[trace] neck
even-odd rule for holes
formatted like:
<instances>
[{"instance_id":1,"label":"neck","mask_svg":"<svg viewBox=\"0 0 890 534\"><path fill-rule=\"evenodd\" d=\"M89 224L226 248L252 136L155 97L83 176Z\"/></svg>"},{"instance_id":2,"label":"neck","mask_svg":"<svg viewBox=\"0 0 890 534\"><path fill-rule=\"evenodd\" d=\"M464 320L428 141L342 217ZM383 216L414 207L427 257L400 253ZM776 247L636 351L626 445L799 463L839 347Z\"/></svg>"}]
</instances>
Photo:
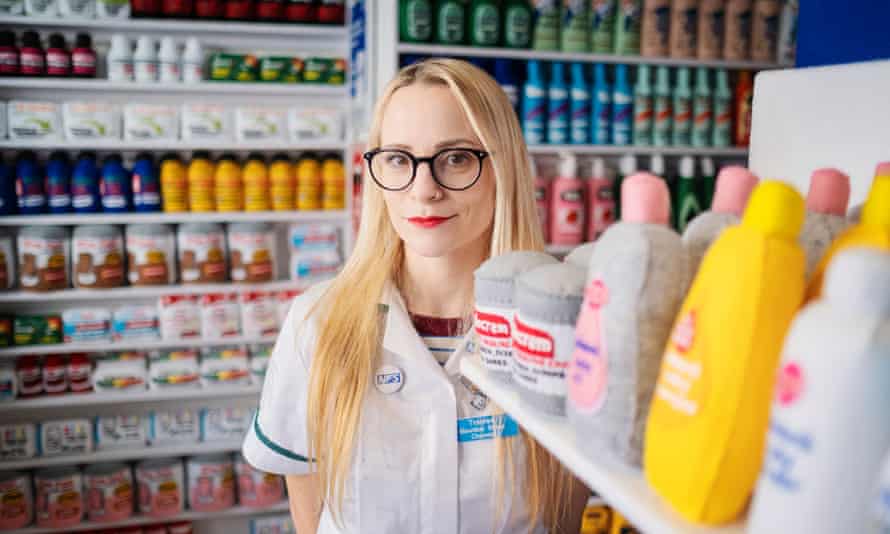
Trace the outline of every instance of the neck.
<instances>
[{"instance_id":1,"label":"neck","mask_svg":"<svg viewBox=\"0 0 890 534\"><path fill-rule=\"evenodd\" d=\"M400 289L409 311L415 314L434 317L451 318L465 317L472 309L473 299L473 272L488 256L489 236L485 235L479 240L441 257L426 257L413 253L406 248L400 279Z\"/></svg>"}]
</instances>

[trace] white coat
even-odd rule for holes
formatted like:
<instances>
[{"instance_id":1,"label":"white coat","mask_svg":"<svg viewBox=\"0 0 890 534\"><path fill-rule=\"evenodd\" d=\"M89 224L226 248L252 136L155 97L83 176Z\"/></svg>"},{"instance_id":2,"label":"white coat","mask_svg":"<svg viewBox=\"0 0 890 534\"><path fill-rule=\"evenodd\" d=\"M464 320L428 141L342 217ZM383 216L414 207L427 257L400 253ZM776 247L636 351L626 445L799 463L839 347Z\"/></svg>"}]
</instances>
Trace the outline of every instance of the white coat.
<instances>
[{"instance_id":1,"label":"white coat","mask_svg":"<svg viewBox=\"0 0 890 534\"><path fill-rule=\"evenodd\" d=\"M460 361L476 348L471 333L442 368L417 334L397 290L387 289L382 300L386 307L381 370L374 377L382 386L370 385L364 403L352 467L346 483L341 527L336 526L325 504L317 533L418 534L508 534L529 532L528 515L523 495L517 490L524 486L525 450L517 436L516 422L496 413L490 401L459 373ZM256 418L243 444L243 454L251 464L262 471L286 475L308 474L306 425L309 376L316 325L303 319L324 290L317 286L295 299L272 353ZM517 478L504 484L504 498L498 516L494 433L513 441L513 467ZM392 390L393 370L400 372L401 389L385 394L387 381ZM545 532L539 527L532 532Z\"/></svg>"}]
</instances>

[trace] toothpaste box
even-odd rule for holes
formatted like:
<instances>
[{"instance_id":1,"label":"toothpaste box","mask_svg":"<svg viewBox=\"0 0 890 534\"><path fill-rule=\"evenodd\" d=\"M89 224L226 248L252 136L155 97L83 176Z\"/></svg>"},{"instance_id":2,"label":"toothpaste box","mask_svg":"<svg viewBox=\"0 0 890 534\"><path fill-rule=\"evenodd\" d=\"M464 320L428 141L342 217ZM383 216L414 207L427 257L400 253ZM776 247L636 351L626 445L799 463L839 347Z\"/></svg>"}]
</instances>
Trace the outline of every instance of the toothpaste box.
<instances>
[{"instance_id":1,"label":"toothpaste box","mask_svg":"<svg viewBox=\"0 0 890 534\"><path fill-rule=\"evenodd\" d=\"M186 140L200 140L223 141L232 139L233 125L232 110L222 105L212 104L193 103L182 105L182 137Z\"/></svg>"},{"instance_id":2,"label":"toothpaste box","mask_svg":"<svg viewBox=\"0 0 890 534\"><path fill-rule=\"evenodd\" d=\"M96 450L121 449L131 447L145 447L148 443L148 418L140 415L114 415L110 416L100 416L95 418L94 435Z\"/></svg>"},{"instance_id":3,"label":"toothpaste box","mask_svg":"<svg viewBox=\"0 0 890 534\"><path fill-rule=\"evenodd\" d=\"M65 138L69 140L100 140L121 139L121 114L117 105L95 102L65 102L63 106L63 119Z\"/></svg>"},{"instance_id":4,"label":"toothpaste box","mask_svg":"<svg viewBox=\"0 0 890 534\"><path fill-rule=\"evenodd\" d=\"M10 101L7 107L9 137L14 140L60 140L62 132L62 119L60 109L58 104L50 102Z\"/></svg>"},{"instance_id":5,"label":"toothpaste box","mask_svg":"<svg viewBox=\"0 0 890 534\"><path fill-rule=\"evenodd\" d=\"M93 389L98 393L137 390L143 390L147 387L148 377L146 354L137 352L125 352L101 357L96 360L96 366L92 375Z\"/></svg>"},{"instance_id":6,"label":"toothpaste box","mask_svg":"<svg viewBox=\"0 0 890 534\"><path fill-rule=\"evenodd\" d=\"M200 419L201 439L205 442L215 440L239 440L244 438L252 422L254 410L243 408L206 408L201 411Z\"/></svg>"},{"instance_id":7,"label":"toothpaste box","mask_svg":"<svg viewBox=\"0 0 890 534\"><path fill-rule=\"evenodd\" d=\"M201 384L205 387L229 386L238 385L248 385L250 378L247 350L243 347L234 347L219 347L202 349L200 366Z\"/></svg>"},{"instance_id":8,"label":"toothpaste box","mask_svg":"<svg viewBox=\"0 0 890 534\"><path fill-rule=\"evenodd\" d=\"M237 108L235 116L236 132L236 140L241 141L285 141L287 129L287 112L286 108L253 106Z\"/></svg>"},{"instance_id":9,"label":"toothpaste box","mask_svg":"<svg viewBox=\"0 0 890 534\"><path fill-rule=\"evenodd\" d=\"M149 355L149 380L151 389L188 388L200 387L198 353L196 349L180 349L178 350L154 351Z\"/></svg>"},{"instance_id":10,"label":"toothpaste box","mask_svg":"<svg viewBox=\"0 0 890 534\"><path fill-rule=\"evenodd\" d=\"M108 310L100 308L81 308L65 310L62 314L64 343L81 342L108 341L112 338L110 329L111 315Z\"/></svg>"},{"instance_id":11,"label":"toothpaste box","mask_svg":"<svg viewBox=\"0 0 890 534\"><path fill-rule=\"evenodd\" d=\"M166 295L159 299L159 310L161 337L167 340L201 338L201 324L202 320L199 295Z\"/></svg>"},{"instance_id":12,"label":"toothpaste box","mask_svg":"<svg viewBox=\"0 0 890 534\"><path fill-rule=\"evenodd\" d=\"M199 418L195 410L182 409L180 410L164 410L151 413L149 419L149 440L152 445L176 443L198 442L200 437Z\"/></svg>"},{"instance_id":13,"label":"toothpaste box","mask_svg":"<svg viewBox=\"0 0 890 534\"><path fill-rule=\"evenodd\" d=\"M93 435L91 423L88 419L83 418L58 420L42 422L38 429L38 444L40 455L46 456L90 453L93 449Z\"/></svg>"},{"instance_id":14,"label":"toothpaste box","mask_svg":"<svg viewBox=\"0 0 890 534\"><path fill-rule=\"evenodd\" d=\"M176 140L179 136L179 119L178 108L174 106L141 104L127 104L124 109L124 136L126 140Z\"/></svg>"},{"instance_id":15,"label":"toothpaste box","mask_svg":"<svg viewBox=\"0 0 890 534\"><path fill-rule=\"evenodd\" d=\"M293 107L288 110L288 132L291 141L299 142L310 141L326 141L337 142L343 139L343 116L339 109L322 107Z\"/></svg>"},{"instance_id":16,"label":"toothpaste box","mask_svg":"<svg viewBox=\"0 0 890 534\"><path fill-rule=\"evenodd\" d=\"M155 340L160 338L158 311L156 306L148 305L126 305L114 310L112 324L112 336L115 341Z\"/></svg>"},{"instance_id":17,"label":"toothpaste box","mask_svg":"<svg viewBox=\"0 0 890 534\"><path fill-rule=\"evenodd\" d=\"M7 460L31 458L37 455L37 436L36 425L32 423L23 423L21 424L14 424L0 425L0 460Z\"/></svg>"}]
</instances>

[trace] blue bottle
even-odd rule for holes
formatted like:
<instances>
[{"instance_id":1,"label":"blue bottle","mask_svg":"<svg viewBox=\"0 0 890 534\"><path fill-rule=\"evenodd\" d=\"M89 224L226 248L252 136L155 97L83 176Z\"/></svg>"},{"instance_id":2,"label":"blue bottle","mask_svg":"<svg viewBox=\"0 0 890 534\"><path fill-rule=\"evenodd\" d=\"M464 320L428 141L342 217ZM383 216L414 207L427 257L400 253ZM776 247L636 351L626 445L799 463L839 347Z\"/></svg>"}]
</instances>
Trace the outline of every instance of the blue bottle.
<instances>
[{"instance_id":1,"label":"blue bottle","mask_svg":"<svg viewBox=\"0 0 890 534\"><path fill-rule=\"evenodd\" d=\"M580 63L572 63L571 68L570 111L570 140L572 144L588 144L590 141L590 125L591 105L590 92L585 78L584 65Z\"/></svg>"},{"instance_id":2,"label":"blue bottle","mask_svg":"<svg viewBox=\"0 0 890 534\"><path fill-rule=\"evenodd\" d=\"M19 213L23 215L30 215L41 214L45 212L46 200L44 189L44 182L39 165L33 152L28 151L21 154L17 159L15 175L15 186Z\"/></svg>"},{"instance_id":3,"label":"blue bottle","mask_svg":"<svg viewBox=\"0 0 890 534\"><path fill-rule=\"evenodd\" d=\"M566 144L569 140L569 118L570 114L569 101L569 92L565 80L563 63L554 61L551 65L551 77L548 92L548 109L547 140L548 144Z\"/></svg>"},{"instance_id":4,"label":"blue bottle","mask_svg":"<svg viewBox=\"0 0 890 534\"><path fill-rule=\"evenodd\" d=\"M537 61L528 61L527 66L527 78L523 88L522 103L522 127L526 143L532 145L545 143L547 112L547 90L541 70L541 64Z\"/></svg>"},{"instance_id":5,"label":"blue bottle","mask_svg":"<svg viewBox=\"0 0 890 534\"><path fill-rule=\"evenodd\" d=\"M6 162L5 158L0 157L0 215L11 215L17 213L17 206L15 190L15 183L14 172Z\"/></svg>"},{"instance_id":6,"label":"blue bottle","mask_svg":"<svg viewBox=\"0 0 890 534\"><path fill-rule=\"evenodd\" d=\"M140 154L134 163L132 171L132 182L133 204L136 211L141 212L156 212L161 211L161 203L160 184L158 172L151 154Z\"/></svg>"},{"instance_id":7,"label":"blue bottle","mask_svg":"<svg viewBox=\"0 0 890 534\"><path fill-rule=\"evenodd\" d=\"M617 145L627 145L631 143L633 119L633 93L627 79L627 65L616 65L616 77L612 95L612 144Z\"/></svg>"},{"instance_id":8,"label":"blue bottle","mask_svg":"<svg viewBox=\"0 0 890 534\"><path fill-rule=\"evenodd\" d=\"M129 212L131 205L130 196L130 175L123 165L120 155L109 155L104 159L100 181L101 204L104 212L113 213Z\"/></svg>"},{"instance_id":9,"label":"blue bottle","mask_svg":"<svg viewBox=\"0 0 890 534\"><path fill-rule=\"evenodd\" d=\"M591 143L599 145L607 145L611 143L611 115L612 98L611 89L606 76L606 68L604 64L600 63L595 65L594 70L594 80L592 94L590 134Z\"/></svg>"},{"instance_id":10,"label":"blue bottle","mask_svg":"<svg viewBox=\"0 0 890 534\"><path fill-rule=\"evenodd\" d=\"M71 188L73 212L78 213L95 213L101 211L98 171L95 154L90 152L84 152L78 158L72 174Z\"/></svg>"},{"instance_id":11,"label":"blue bottle","mask_svg":"<svg viewBox=\"0 0 890 534\"><path fill-rule=\"evenodd\" d=\"M58 214L67 213L71 211L71 193L70 189L71 171L70 161L66 153L60 152L56 152L51 155L46 167L45 188L47 199L49 213Z\"/></svg>"},{"instance_id":12,"label":"blue bottle","mask_svg":"<svg viewBox=\"0 0 890 534\"><path fill-rule=\"evenodd\" d=\"M495 79L507 95L514 110L519 113L519 92L518 81L516 75L514 63L510 60L506 59L496 59L494 64L495 72Z\"/></svg>"}]
</instances>

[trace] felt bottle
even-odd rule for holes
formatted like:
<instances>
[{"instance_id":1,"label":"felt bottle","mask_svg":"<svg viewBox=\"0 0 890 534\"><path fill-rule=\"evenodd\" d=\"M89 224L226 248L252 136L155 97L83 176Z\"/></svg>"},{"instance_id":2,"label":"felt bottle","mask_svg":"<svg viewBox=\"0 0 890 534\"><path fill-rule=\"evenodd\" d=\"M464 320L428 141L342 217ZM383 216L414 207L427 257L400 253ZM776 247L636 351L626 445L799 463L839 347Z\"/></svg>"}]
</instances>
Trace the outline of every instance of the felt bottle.
<instances>
[{"instance_id":1,"label":"felt bottle","mask_svg":"<svg viewBox=\"0 0 890 534\"><path fill-rule=\"evenodd\" d=\"M890 253L873 249L851 248L840 253L828 269L823 296L807 305L796 317L786 339L773 393L766 457L751 508L747 532L753 534L780 532L818 534L845 532L878 532L868 529L869 497L874 484L874 474L890 444L890 424L886 416L886 406L890 405Z\"/></svg>"},{"instance_id":2,"label":"felt bottle","mask_svg":"<svg viewBox=\"0 0 890 534\"><path fill-rule=\"evenodd\" d=\"M785 335L803 299L805 255L798 241L804 218L804 200L792 186L778 181L763 181L753 192L740 224L725 230L707 253L678 314L664 354L646 429L644 460L646 478L650 486L686 521L703 524L720 524L735 521L745 508L761 467L773 382Z\"/></svg>"},{"instance_id":3,"label":"felt bottle","mask_svg":"<svg viewBox=\"0 0 890 534\"><path fill-rule=\"evenodd\" d=\"M807 300L817 298L821 292L823 278L825 270L831 262L835 254L846 248L854 246L861 246L877 248L885 251L890 250L890 162L883 162L877 166L876 174L866 200L863 206L859 223L850 227L834 240L817 265L808 282L807 291Z\"/></svg>"},{"instance_id":4,"label":"felt bottle","mask_svg":"<svg viewBox=\"0 0 890 534\"><path fill-rule=\"evenodd\" d=\"M663 179L648 173L638 173L626 179L623 184L621 221L611 226L597 242L588 264L584 302L576 328L576 342L568 374L569 413L578 441L591 451L608 450L621 460L631 465L640 466L646 418L663 350L671 325L671 321L680 305L688 282L687 262L680 236L669 227L669 192Z\"/></svg>"},{"instance_id":5,"label":"felt bottle","mask_svg":"<svg viewBox=\"0 0 890 534\"><path fill-rule=\"evenodd\" d=\"M801 243L807 255L807 277L811 274L829 246L849 225L845 216L850 194L850 179L845 173L833 168L823 168L812 172L807 199L807 214L801 236Z\"/></svg>"},{"instance_id":6,"label":"felt bottle","mask_svg":"<svg viewBox=\"0 0 890 534\"><path fill-rule=\"evenodd\" d=\"M574 333L575 325L581 305L585 278L584 269L568 263L559 263L552 265L545 265L529 271L517 278L515 289L515 301L517 309L512 332L514 356L513 379L523 403L541 411L560 416L566 415L566 373L575 343Z\"/></svg>"},{"instance_id":7,"label":"felt bottle","mask_svg":"<svg viewBox=\"0 0 890 534\"><path fill-rule=\"evenodd\" d=\"M559 174L552 182L550 196L551 201L550 212L550 242L557 245L577 245L583 241L586 227L585 222L584 182L578 177L578 169L577 160L573 153L562 153L560 157Z\"/></svg>"},{"instance_id":8,"label":"felt bottle","mask_svg":"<svg viewBox=\"0 0 890 534\"><path fill-rule=\"evenodd\" d=\"M556 259L549 255L533 251L513 251L488 259L474 273L475 309L474 329L478 339L478 345L482 363L491 376L505 383L511 383L513 363L512 330L516 311L515 294L515 284L517 277L530 270L545 265L559 263Z\"/></svg>"}]
</instances>

